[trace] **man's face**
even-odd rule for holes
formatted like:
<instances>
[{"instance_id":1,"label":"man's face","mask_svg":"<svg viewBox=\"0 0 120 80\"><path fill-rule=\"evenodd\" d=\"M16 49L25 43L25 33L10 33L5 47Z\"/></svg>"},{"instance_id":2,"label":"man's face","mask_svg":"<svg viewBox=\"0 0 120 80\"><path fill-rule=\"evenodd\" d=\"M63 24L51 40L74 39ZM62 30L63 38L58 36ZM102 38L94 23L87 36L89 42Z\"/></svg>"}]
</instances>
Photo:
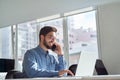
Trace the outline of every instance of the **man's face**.
<instances>
[{"instance_id":1,"label":"man's face","mask_svg":"<svg viewBox=\"0 0 120 80\"><path fill-rule=\"evenodd\" d=\"M44 37L43 43L46 48L51 49L51 48L53 45L56 39L55 34L55 32L50 32L45 36Z\"/></svg>"}]
</instances>

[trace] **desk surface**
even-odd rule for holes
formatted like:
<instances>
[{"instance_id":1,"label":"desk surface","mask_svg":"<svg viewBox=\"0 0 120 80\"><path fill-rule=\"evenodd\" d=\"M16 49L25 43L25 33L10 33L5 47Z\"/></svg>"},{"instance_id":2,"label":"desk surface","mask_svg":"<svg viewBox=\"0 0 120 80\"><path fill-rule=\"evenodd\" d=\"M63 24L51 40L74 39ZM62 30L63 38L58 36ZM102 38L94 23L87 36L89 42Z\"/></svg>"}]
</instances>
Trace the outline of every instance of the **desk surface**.
<instances>
[{"instance_id":1,"label":"desk surface","mask_svg":"<svg viewBox=\"0 0 120 80\"><path fill-rule=\"evenodd\" d=\"M120 75L96 75L92 76L85 76L81 78L84 80L89 80L87 79L92 80L94 80L92 79L97 80L116 80L116 79L120 80Z\"/></svg>"},{"instance_id":2,"label":"desk surface","mask_svg":"<svg viewBox=\"0 0 120 80\"><path fill-rule=\"evenodd\" d=\"M99 75L101 76L95 75L97 76L89 76L75 77L61 77L47 78L25 78L23 79L24 78L20 79L13 79L16 80L120 80L120 75ZM14 80L12 79L5 79L8 80Z\"/></svg>"},{"instance_id":3,"label":"desk surface","mask_svg":"<svg viewBox=\"0 0 120 80\"><path fill-rule=\"evenodd\" d=\"M0 72L0 80L4 80L7 73L8 72Z\"/></svg>"}]
</instances>

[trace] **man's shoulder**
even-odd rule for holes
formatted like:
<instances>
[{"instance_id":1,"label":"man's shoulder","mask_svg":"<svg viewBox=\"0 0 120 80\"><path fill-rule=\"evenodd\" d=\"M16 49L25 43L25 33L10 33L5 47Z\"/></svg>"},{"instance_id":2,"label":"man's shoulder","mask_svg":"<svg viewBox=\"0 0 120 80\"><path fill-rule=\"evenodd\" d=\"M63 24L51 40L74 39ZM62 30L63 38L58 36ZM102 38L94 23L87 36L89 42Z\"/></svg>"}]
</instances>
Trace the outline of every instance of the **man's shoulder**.
<instances>
[{"instance_id":1,"label":"man's shoulder","mask_svg":"<svg viewBox=\"0 0 120 80\"><path fill-rule=\"evenodd\" d=\"M32 54L36 53L36 48L38 47L33 48L28 50L27 50L25 54Z\"/></svg>"}]
</instances>

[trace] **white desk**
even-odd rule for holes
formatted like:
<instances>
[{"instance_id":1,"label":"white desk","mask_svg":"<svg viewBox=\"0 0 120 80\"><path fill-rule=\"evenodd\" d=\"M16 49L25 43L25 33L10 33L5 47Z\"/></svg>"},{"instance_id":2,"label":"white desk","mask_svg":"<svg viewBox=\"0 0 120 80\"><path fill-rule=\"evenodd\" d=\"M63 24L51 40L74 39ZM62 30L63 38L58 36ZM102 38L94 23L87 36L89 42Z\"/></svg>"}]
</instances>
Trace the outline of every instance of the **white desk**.
<instances>
[{"instance_id":1,"label":"white desk","mask_svg":"<svg viewBox=\"0 0 120 80\"><path fill-rule=\"evenodd\" d=\"M97 75L93 76L85 76L81 78L84 80L120 80L120 75Z\"/></svg>"},{"instance_id":2,"label":"white desk","mask_svg":"<svg viewBox=\"0 0 120 80\"><path fill-rule=\"evenodd\" d=\"M59 78L56 77L52 78L28 78L24 79L26 78L22 79L24 78L20 79L13 79L16 80L82 80L82 78L80 77L61 77ZM14 80L12 79L5 79L8 80Z\"/></svg>"},{"instance_id":3,"label":"white desk","mask_svg":"<svg viewBox=\"0 0 120 80\"><path fill-rule=\"evenodd\" d=\"M22 79L13 79L16 80L120 80L120 75L99 75L101 76L95 75L97 76L90 76L76 77L64 77L56 78L58 77L50 78L28 78L24 79L26 78ZM14 80L12 79L5 79L8 80Z\"/></svg>"},{"instance_id":4,"label":"white desk","mask_svg":"<svg viewBox=\"0 0 120 80\"><path fill-rule=\"evenodd\" d=\"M7 73L8 72L0 72L0 80L4 80Z\"/></svg>"}]
</instances>

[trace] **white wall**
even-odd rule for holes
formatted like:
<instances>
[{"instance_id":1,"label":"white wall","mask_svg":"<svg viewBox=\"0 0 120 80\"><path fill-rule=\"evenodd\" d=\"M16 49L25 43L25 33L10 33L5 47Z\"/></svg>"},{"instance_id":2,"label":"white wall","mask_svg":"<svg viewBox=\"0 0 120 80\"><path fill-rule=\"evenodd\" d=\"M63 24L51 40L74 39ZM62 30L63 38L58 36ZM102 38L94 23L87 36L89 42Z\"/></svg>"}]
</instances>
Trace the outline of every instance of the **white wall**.
<instances>
[{"instance_id":1,"label":"white wall","mask_svg":"<svg viewBox=\"0 0 120 80\"><path fill-rule=\"evenodd\" d=\"M0 58L2 55L2 49L1 51L2 47L2 45L1 41L2 43L1 34L0 32Z\"/></svg>"},{"instance_id":2,"label":"white wall","mask_svg":"<svg viewBox=\"0 0 120 80\"><path fill-rule=\"evenodd\" d=\"M118 2L116 3L108 4L99 6L98 8L99 10L98 9L99 13L99 21L100 33L101 49L101 57L103 60L110 74L117 74L119 73L120 75L120 2Z\"/></svg>"}]
</instances>

